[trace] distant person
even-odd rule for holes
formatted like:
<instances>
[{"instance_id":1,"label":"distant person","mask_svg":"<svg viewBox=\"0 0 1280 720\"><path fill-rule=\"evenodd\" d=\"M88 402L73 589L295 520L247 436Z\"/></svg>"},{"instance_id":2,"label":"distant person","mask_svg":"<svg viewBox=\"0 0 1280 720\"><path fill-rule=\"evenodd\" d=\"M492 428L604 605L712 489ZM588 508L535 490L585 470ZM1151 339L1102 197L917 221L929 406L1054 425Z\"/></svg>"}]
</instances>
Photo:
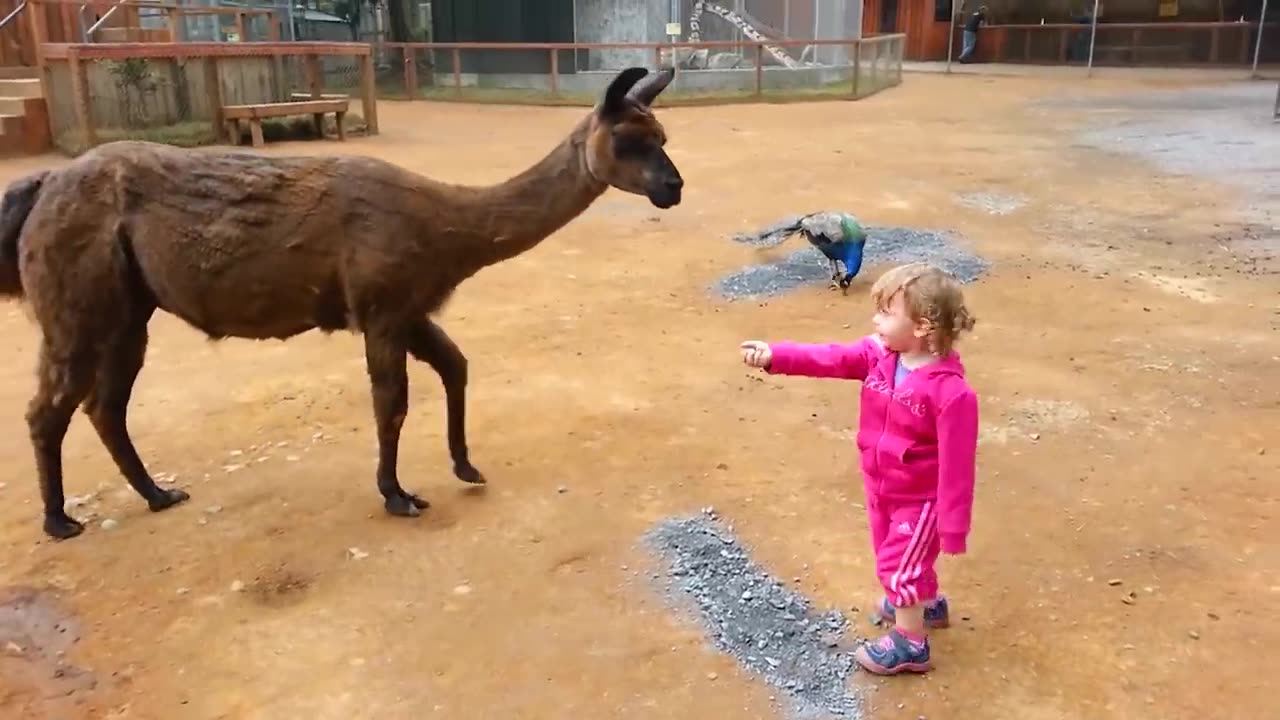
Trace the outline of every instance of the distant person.
<instances>
[{"instance_id":1,"label":"distant person","mask_svg":"<svg viewBox=\"0 0 1280 720\"><path fill-rule=\"evenodd\" d=\"M979 28L986 20L987 6L983 5L966 19L963 28L963 45L958 60L963 63L971 62L972 56L976 48Z\"/></svg>"}]
</instances>

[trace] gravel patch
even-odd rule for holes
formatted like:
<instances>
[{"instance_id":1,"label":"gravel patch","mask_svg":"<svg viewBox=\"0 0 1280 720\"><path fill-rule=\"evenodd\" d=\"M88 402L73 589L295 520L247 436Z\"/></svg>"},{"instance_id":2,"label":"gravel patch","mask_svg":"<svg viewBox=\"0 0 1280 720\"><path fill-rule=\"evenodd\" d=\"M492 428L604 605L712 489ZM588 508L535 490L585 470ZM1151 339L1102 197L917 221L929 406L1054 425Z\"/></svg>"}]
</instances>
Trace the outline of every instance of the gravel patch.
<instances>
[{"instance_id":1,"label":"gravel patch","mask_svg":"<svg viewBox=\"0 0 1280 720\"><path fill-rule=\"evenodd\" d=\"M991 263L962 247L960 236L948 231L917 230L912 228L867 226L868 236L860 278L876 265L894 265L916 261L927 261L951 273L962 283L971 283L989 269ZM731 300L778 295L803 286L828 285L830 280L830 265L826 258L797 235L792 239L805 247L778 261L750 266L723 277L714 288L720 296ZM775 234L776 228L794 224L794 218L788 218L755 234L741 234L733 238L736 242L761 247L776 245L781 241Z\"/></svg>"},{"instance_id":2,"label":"gravel patch","mask_svg":"<svg viewBox=\"0 0 1280 720\"><path fill-rule=\"evenodd\" d=\"M1070 96L1043 102L1046 107L1059 107L1097 113L1078 135L1077 142L1086 147L1139 157L1165 172L1210 179L1242 190L1249 198L1242 212L1244 250L1251 255L1280 251L1280 163L1280 133L1271 116L1276 92L1275 81L1243 82L1100 97Z\"/></svg>"},{"instance_id":3,"label":"gravel patch","mask_svg":"<svg viewBox=\"0 0 1280 720\"><path fill-rule=\"evenodd\" d=\"M992 215L997 215L1001 216L1011 214L1026 205L1028 199L1021 195L1010 195L986 192L971 192L956 195L955 200L961 205L982 211Z\"/></svg>"},{"instance_id":4,"label":"gravel patch","mask_svg":"<svg viewBox=\"0 0 1280 720\"><path fill-rule=\"evenodd\" d=\"M770 575L749 559L748 552L709 507L697 516L665 520L647 533L644 540L665 565L665 590L669 598L681 609L692 609L716 648L734 657L742 666L763 678L789 700L793 718L863 718L862 703L845 685L856 664L850 652L837 651L836 644L849 627L849 621L838 611L815 612L810 601Z\"/></svg>"}]
</instances>

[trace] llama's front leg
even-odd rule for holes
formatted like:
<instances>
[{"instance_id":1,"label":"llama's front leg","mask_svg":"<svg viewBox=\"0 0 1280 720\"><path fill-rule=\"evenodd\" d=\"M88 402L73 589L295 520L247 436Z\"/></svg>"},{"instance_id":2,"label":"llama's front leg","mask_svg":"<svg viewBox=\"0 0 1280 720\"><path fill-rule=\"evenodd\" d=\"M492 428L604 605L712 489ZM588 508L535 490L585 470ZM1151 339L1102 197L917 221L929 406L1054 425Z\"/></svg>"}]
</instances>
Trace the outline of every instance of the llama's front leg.
<instances>
[{"instance_id":1,"label":"llama's front leg","mask_svg":"<svg viewBox=\"0 0 1280 720\"><path fill-rule=\"evenodd\" d=\"M122 474L137 493L146 500L152 512L159 512L189 499L188 493L178 488L162 489L152 479L131 440L127 426L127 411L134 383L144 363L147 340L147 322L151 312L147 312L125 330L104 352L93 389L84 404L84 408L101 440Z\"/></svg>"},{"instance_id":2,"label":"llama's front leg","mask_svg":"<svg viewBox=\"0 0 1280 720\"><path fill-rule=\"evenodd\" d=\"M468 377L468 364L465 357L456 345L439 326L429 320L425 320L413 328L409 335L408 350L415 358L428 364L437 372L443 383L446 399L448 446L454 466L453 470L456 477L465 482L475 484L484 484L486 480L481 472L471 464L466 438L465 421L466 403L465 394Z\"/></svg>"},{"instance_id":3,"label":"llama's front leg","mask_svg":"<svg viewBox=\"0 0 1280 720\"><path fill-rule=\"evenodd\" d=\"M397 473L399 436L408 410L408 381L406 369L406 352L403 345L388 334L365 331L367 369L370 377L379 448L379 460L377 470L377 486L384 499L385 509L391 514L401 516L418 516L428 505L427 501L405 491L400 484Z\"/></svg>"}]
</instances>

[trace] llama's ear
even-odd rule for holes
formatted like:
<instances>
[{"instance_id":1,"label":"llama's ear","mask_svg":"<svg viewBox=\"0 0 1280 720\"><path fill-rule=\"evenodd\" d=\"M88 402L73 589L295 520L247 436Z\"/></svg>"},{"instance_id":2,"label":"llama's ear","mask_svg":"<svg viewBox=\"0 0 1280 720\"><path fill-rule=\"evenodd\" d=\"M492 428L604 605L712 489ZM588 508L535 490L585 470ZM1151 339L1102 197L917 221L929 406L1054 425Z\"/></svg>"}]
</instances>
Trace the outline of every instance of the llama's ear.
<instances>
[{"instance_id":1,"label":"llama's ear","mask_svg":"<svg viewBox=\"0 0 1280 720\"><path fill-rule=\"evenodd\" d=\"M627 94L639 80L648 74L648 69L641 67L630 67L621 71L606 89L602 106L599 114L604 117L620 115L627 108Z\"/></svg>"},{"instance_id":2,"label":"llama's ear","mask_svg":"<svg viewBox=\"0 0 1280 720\"><path fill-rule=\"evenodd\" d=\"M629 93L630 97L646 107L650 106L656 98L671 82L675 74L675 67L667 66L651 77L642 82L636 84Z\"/></svg>"}]
</instances>

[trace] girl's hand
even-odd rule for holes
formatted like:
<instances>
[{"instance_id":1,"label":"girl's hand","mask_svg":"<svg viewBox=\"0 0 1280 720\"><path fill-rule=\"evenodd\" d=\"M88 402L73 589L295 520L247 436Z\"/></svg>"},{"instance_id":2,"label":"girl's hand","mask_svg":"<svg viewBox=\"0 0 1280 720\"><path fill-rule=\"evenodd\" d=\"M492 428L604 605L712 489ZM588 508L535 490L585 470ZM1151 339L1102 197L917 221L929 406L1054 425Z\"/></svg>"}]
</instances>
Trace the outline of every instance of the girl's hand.
<instances>
[{"instance_id":1,"label":"girl's hand","mask_svg":"<svg viewBox=\"0 0 1280 720\"><path fill-rule=\"evenodd\" d=\"M772 352L768 344L762 341L746 341L741 344L740 348L744 363L755 368L767 368L771 364L772 358Z\"/></svg>"}]
</instances>

